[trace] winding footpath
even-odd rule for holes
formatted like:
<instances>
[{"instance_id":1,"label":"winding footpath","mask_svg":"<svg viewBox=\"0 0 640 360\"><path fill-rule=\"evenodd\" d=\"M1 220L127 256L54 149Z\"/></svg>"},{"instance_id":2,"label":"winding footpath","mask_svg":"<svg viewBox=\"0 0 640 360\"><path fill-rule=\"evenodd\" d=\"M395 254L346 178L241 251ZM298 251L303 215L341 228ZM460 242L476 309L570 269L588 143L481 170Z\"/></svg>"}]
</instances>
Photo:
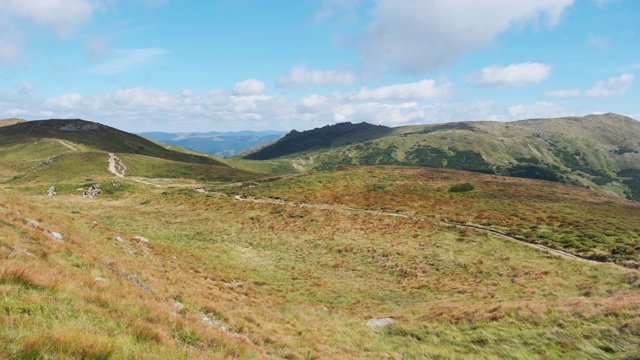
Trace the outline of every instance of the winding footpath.
<instances>
[{"instance_id":1,"label":"winding footpath","mask_svg":"<svg viewBox=\"0 0 640 360\"><path fill-rule=\"evenodd\" d=\"M109 153L109 163L108 168L110 172L121 178L124 178L126 169L126 167L120 158L118 157L113 153Z\"/></svg>"},{"instance_id":2,"label":"winding footpath","mask_svg":"<svg viewBox=\"0 0 640 360\"><path fill-rule=\"evenodd\" d=\"M625 269L638 271L634 269L610 262L601 262L580 257L570 253L543 245L529 242L524 239L513 237L492 229L486 228L479 225L457 223L431 217L403 214L374 210L370 210L348 207L343 205L321 204L295 203L288 202L281 200L264 198L258 199L251 197L243 197L236 194L235 199L241 201L245 201L257 203L263 203L284 205L305 208L310 208L322 210L329 210L344 211L370 214L374 215L404 218L432 222L444 226L451 226L463 229L468 229L506 240L515 242L571 260L597 265L613 265Z\"/></svg>"},{"instance_id":3,"label":"winding footpath","mask_svg":"<svg viewBox=\"0 0 640 360\"><path fill-rule=\"evenodd\" d=\"M123 159L118 158L115 153L109 153L108 168L109 171L118 177L123 178L125 177L125 173L127 169L122 160ZM142 180L137 178L128 178L139 183L140 183L157 187L163 187L160 185L156 184Z\"/></svg>"}]
</instances>

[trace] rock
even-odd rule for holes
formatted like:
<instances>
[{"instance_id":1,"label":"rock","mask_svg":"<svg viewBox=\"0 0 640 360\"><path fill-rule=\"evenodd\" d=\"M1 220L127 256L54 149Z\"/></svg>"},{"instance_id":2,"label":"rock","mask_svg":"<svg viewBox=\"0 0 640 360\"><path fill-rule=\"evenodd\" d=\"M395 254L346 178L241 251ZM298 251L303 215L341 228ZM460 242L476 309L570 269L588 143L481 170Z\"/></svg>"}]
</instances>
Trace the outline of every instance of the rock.
<instances>
[{"instance_id":1,"label":"rock","mask_svg":"<svg viewBox=\"0 0 640 360\"><path fill-rule=\"evenodd\" d=\"M36 229L40 229L40 227L39 223L33 220L28 219L24 219L26 220L26 225L29 227Z\"/></svg>"},{"instance_id":2,"label":"rock","mask_svg":"<svg viewBox=\"0 0 640 360\"><path fill-rule=\"evenodd\" d=\"M144 243L148 243L149 241L148 239L141 236L135 236L134 238L139 240L140 241Z\"/></svg>"},{"instance_id":3,"label":"rock","mask_svg":"<svg viewBox=\"0 0 640 360\"><path fill-rule=\"evenodd\" d=\"M115 239L115 241L122 243L125 241L119 236L116 236Z\"/></svg>"},{"instance_id":4,"label":"rock","mask_svg":"<svg viewBox=\"0 0 640 360\"><path fill-rule=\"evenodd\" d=\"M48 196L52 196L56 195L55 188L55 186L51 186L47 191Z\"/></svg>"},{"instance_id":5,"label":"rock","mask_svg":"<svg viewBox=\"0 0 640 360\"><path fill-rule=\"evenodd\" d=\"M396 320L392 318L381 318L379 319L372 319L368 320L365 324L365 326L370 327L383 327L388 326L396 322Z\"/></svg>"},{"instance_id":6,"label":"rock","mask_svg":"<svg viewBox=\"0 0 640 360\"><path fill-rule=\"evenodd\" d=\"M102 277L97 277L93 280L96 282L106 282L106 279Z\"/></svg>"},{"instance_id":7,"label":"rock","mask_svg":"<svg viewBox=\"0 0 640 360\"><path fill-rule=\"evenodd\" d=\"M206 193L206 190L203 188L198 188L194 190L197 192L200 193Z\"/></svg>"},{"instance_id":8,"label":"rock","mask_svg":"<svg viewBox=\"0 0 640 360\"><path fill-rule=\"evenodd\" d=\"M88 198L92 198L100 194L101 192L101 188L100 184L94 184L88 189L83 191L83 197Z\"/></svg>"},{"instance_id":9,"label":"rock","mask_svg":"<svg viewBox=\"0 0 640 360\"><path fill-rule=\"evenodd\" d=\"M64 241L64 238L60 233L56 232L51 232L52 237L56 240L60 241Z\"/></svg>"},{"instance_id":10,"label":"rock","mask_svg":"<svg viewBox=\"0 0 640 360\"><path fill-rule=\"evenodd\" d=\"M92 224L93 226L97 226L98 224L98 222L97 221L93 221Z\"/></svg>"},{"instance_id":11,"label":"rock","mask_svg":"<svg viewBox=\"0 0 640 360\"><path fill-rule=\"evenodd\" d=\"M233 288L242 287L243 284L242 283L235 280L231 281L233 282L223 282L223 283L225 286Z\"/></svg>"},{"instance_id":12,"label":"rock","mask_svg":"<svg viewBox=\"0 0 640 360\"><path fill-rule=\"evenodd\" d=\"M184 309L185 305L178 301L174 300L173 301L174 307L179 311L183 309Z\"/></svg>"}]
</instances>

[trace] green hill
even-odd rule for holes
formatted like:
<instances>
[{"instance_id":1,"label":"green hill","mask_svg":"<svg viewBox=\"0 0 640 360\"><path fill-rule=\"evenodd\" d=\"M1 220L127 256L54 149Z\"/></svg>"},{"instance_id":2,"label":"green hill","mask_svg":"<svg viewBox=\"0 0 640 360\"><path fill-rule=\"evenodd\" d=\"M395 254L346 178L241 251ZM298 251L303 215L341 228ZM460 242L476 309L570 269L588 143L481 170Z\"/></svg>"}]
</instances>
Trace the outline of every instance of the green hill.
<instances>
[{"instance_id":1,"label":"green hill","mask_svg":"<svg viewBox=\"0 0 640 360\"><path fill-rule=\"evenodd\" d=\"M17 118L9 118L7 119L1 119L0 122L0 127L12 125L19 123L26 121L25 120Z\"/></svg>"},{"instance_id":2,"label":"green hill","mask_svg":"<svg viewBox=\"0 0 640 360\"><path fill-rule=\"evenodd\" d=\"M37 182L54 182L67 181L76 182L99 175L101 177L113 177L108 168L109 153L114 153L125 161L128 176L134 176L152 178L179 178L190 179L194 178L211 181L224 181L253 179L262 175L252 172L233 168L213 157L192 152L173 150L139 136L97 123L81 120L43 120L22 122L0 127L0 181Z\"/></svg>"},{"instance_id":3,"label":"green hill","mask_svg":"<svg viewBox=\"0 0 640 360\"><path fill-rule=\"evenodd\" d=\"M594 188L609 194L640 200L640 122L630 118L614 114L581 116L552 119L535 119L504 123L496 122L465 122L445 124L381 128L371 132L374 126L366 124L343 124L302 132L295 132L270 145L248 154L244 158L288 159L299 169L314 170L330 169L340 165L391 165L420 166L456 169L511 176L547 180ZM338 141L321 140L334 138Z\"/></svg>"}]
</instances>

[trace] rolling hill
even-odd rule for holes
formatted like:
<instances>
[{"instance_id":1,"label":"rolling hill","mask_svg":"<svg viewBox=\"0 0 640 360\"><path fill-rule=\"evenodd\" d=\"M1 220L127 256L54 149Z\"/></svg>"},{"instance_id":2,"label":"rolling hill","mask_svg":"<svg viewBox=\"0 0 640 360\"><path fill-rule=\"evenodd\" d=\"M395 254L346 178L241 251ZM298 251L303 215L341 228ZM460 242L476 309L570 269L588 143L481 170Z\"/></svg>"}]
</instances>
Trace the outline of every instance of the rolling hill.
<instances>
[{"instance_id":1,"label":"rolling hill","mask_svg":"<svg viewBox=\"0 0 640 360\"><path fill-rule=\"evenodd\" d=\"M68 179L89 178L93 175L110 176L107 165L108 153L115 153L127 162L127 175L134 176L156 178L199 178L205 180L240 180L254 178L261 175L247 171L233 168L213 157L195 153L170 150L161 145L139 136L97 123L81 120L54 120L20 122L0 127L0 155L3 159L0 169L0 179L26 182L47 179L51 181L62 181Z\"/></svg>"},{"instance_id":2,"label":"rolling hill","mask_svg":"<svg viewBox=\"0 0 640 360\"><path fill-rule=\"evenodd\" d=\"M555 182L423 166L338 166L333 169L278 176L253 173L206 162L193 153L175 154L162 145L89 122L73 120L38 124L20 123L0 128L0 272L0 359L309 359L632 359L640 357L640 203L580 187ZM101 182L102 192L90 198L77 191ZM115 172L108 171L110 158L115 161ZM55 184L56 196L46 193ZM370 127L371 134L385 130Z\"/></svg>"},{"instance_id":3,"label":"rolling hill","mask_svg":"<svg viewBox=\"0 0 640 360\"><path fill-rule=\"evenodd\" d=\"M299 169L314 170L330 169L340 165L391 165L422 166L456 169L511 176L547 180L594 188L609 194L640 200L640 122L630 118L614 114L581 116L551 119L535 119L504 123L496 122L462 122L446 124L411 126L393 128L379 127L368 124L339 124L302 132L292 132L274 143L242 155L248 159L288 159Z\"/></svg>"}]
</instances>

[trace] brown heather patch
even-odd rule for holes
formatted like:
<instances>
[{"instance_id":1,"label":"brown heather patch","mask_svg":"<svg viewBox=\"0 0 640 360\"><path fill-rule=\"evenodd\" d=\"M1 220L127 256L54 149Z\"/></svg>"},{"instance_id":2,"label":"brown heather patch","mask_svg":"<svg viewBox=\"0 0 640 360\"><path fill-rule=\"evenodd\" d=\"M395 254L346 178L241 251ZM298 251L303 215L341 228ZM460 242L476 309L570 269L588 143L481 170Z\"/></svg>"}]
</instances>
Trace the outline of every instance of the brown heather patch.
<instances>
[{"instance_id":1,"label":"brown heather patch","mask_svg":"<svg viewBox=\"0 0 640 360\"><path fill-rule=\"evenodd\" d=\"M137 319L132 327L132 331L134 335L138 340L143 341L153 341L161 344L167 342L167 335L164 331L160 329L154 324L145 320Z\"/></svg>"},{"instance_id":2,"label":"brown heather patch","mask_svg":"<svg viewBox=\"0 0 640 360\"><path fill-rule=\"evenodd\" d=\"M90 336L77 330L71 329L59 329L56 331L49 331L31 336L31 339L27 341L17 355L21 358L42 358L65 357L83 359L110 359L115 351L113 341L106 337L94 335Z\"/></svg>"},{"instance_id":3,"label":"brown heather patch","mask_svg":"<svg viewBox=\"0 0 640 360\"><path fill-rule=\"evenodd\" d=\"M45 224L58 224L71 236L65 245L38 238L38 245L49 250L46 258L22 256L13 257L11 266L29 269L52 268L55 277L65 279L64 284L57 285L48 301L73 330L90 323L97 338L118 333L113 343L113 357L156 358L264 358L267 354L282 358L424 358L435 354L441 358L483 357L488 358L586 358L607 353L597 348L604 337L587 332L596 327L611 331L621 328L621 340L628 343L623 350L610 344L619 356L639 347L632 332L638 315L636 279L624 270L566 260L493 237L417 219L399 218L340 210L250 203L192 193L150 189L120 199L100 198L93 201L70 196L55 197L27 196L24 201L42 202L47 212L37 217ZM559 223L578 215L581 227L593 225L582 213L563 213L555 220L552 201L531 215L507 193L500 201L484 205L485 197L474 198L486 185L472 180L476 188L467 198L437 192L420 193L433 184L408 182L401 183L406 173L377 171L364 173L374 182L385 181L389 194L382 190L359 200L361 173L332 180L308 194L301 189L273 188L282 196L305 196L339 204L362 201L362 206L387 212L416 213L423 217L453 216L457 206L464 209L460 216L468 219L496 211L506 223L534 225L541 216ZM364 327L367 319L390 316L398 320L397 326L389 330ZM203 322L200 311L218 319L231 333L226 333ZM156 293L151 295L127 280L125 274L135 274ZM446 188L450 181L461 182L455 175L448 179L426 172ZM52 348L50 354L71 357L80 352ZM12 322L23 329L38 329L15 317ZM147 246L132 240L137 234L151 239ZM186 306L179 312L173 304L174 298ZM107 278L106 283L93 283L95 275ZM489 207L504 203L506 213ZM27 239L16 235L12 247ZM521 195L533 203L533 194L525 192ZM123 236L125 244L114 242L115 236ZM2 337L8 345L17 338ZM586 350L570 344L585 343ZM234 334L246 335L252 343ZM255 191L266 191L263 183ZM111 263L116 272L104 266ZM79 306L63 307L72 302Z\"/></svg>"}]
</instances>

